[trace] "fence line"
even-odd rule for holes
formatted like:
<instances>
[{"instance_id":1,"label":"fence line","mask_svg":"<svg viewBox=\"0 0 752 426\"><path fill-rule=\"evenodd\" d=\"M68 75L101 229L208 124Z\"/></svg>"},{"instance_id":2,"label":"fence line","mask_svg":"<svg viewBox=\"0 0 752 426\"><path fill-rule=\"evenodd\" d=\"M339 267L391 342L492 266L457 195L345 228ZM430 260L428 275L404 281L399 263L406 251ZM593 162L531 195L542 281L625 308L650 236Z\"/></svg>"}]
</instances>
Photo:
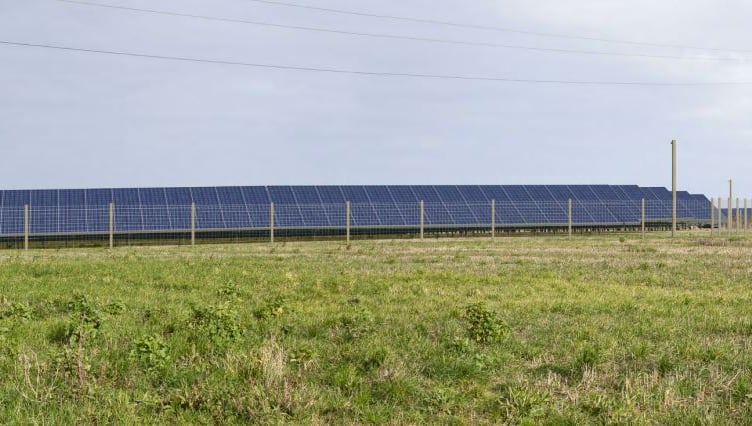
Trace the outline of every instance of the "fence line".
<instances>
[{"instance_id":1,"label":"fence line","mask_svg":"<svg viewBox=\"0 0 752 426\"><path fill-rule=\"evenodd\" d=\"M110 248L115 245L115 240L125 235L162 234L185 234L195 246L198 234L238 235L252 231L274 243L276 236L314 235L341 235L349 242L353 233L360 235L373 235L414 232L424 239L426 232L481 232L495 236L498 232L519 229L565 229L570 236L576 228L632 228L645 233L647 229L671 224L672 205L670 200L629 200L607 201L560 200L514 202L492 200L488 202L457 201L452 203L428 201L416 203L356 203L348 201L340 204L285 204L205 205L193 203L189 205L94 206L90 207L52 207L38 206L4 207L0 209L0 238L22 237L26 249L30 238L38 240L48 237L103 237L108 239ZM738 199L736 209L722 211L720 198L716 207L715 201L685 200L678 202L677 215L682 226L708 226L722 228L724 221L729 232L749 229L749 203L745 198L743 211Z\"/></svg>"}]
</instances>

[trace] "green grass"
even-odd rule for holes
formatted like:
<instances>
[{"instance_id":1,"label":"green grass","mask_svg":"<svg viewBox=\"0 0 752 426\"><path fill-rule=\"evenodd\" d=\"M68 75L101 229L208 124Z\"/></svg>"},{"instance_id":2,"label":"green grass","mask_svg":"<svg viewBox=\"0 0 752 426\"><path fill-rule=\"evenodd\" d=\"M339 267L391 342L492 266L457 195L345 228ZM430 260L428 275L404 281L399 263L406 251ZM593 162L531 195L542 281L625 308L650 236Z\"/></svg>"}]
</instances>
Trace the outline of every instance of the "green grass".
<instances>
[{"instance_id":1,"label":"green grass","mask_svg":"<svg viewBox=\"0 0 752 426\"><path fill-rule=\"evenodd\" d=\"M752 417L752 239L685 235L674 241L655 235L642 242L638 236L515 238L448 240L359 241L349 246L332 242L181 247L0 251L0 420L12 424L137 423L362 423L661 424L749 424Z\"/></svg>"}]
</instances>

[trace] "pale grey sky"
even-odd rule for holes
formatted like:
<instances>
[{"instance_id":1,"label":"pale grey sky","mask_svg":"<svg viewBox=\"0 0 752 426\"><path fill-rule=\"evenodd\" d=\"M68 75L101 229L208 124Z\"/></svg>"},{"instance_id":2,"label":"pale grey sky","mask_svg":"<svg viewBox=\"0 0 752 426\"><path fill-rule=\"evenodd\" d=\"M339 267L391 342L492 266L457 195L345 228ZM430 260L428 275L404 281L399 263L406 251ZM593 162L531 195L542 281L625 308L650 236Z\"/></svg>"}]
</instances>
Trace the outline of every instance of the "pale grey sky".
<instances>
[{"instance_id":1,"label":"pale grey sky","mask_svg":"<svg viewBox=\"0 0 752 426\"><path fill-rule=\"evenodd\" d=\"M680 187L711 196L725 194L727 177L734 176L739 191L752 194L752 85L685 87L584 86L355 76L165 61L0 45L0 188L313 184L611 184L670 185L670 139L680 142ZM243 62L380 71L530 79L666 82L752 82L752 2L707 0L661 1L556 0L468 1L452 0L287 0L301 4L536 31L677 45L723 48L737 52L650 47L457 28L326 13L238 0L93 0L88 1L193 14L353 31L540 47L702 58L706 60L645 58L536 52L499 48L366 38L110 10L49 0L0 0L0 40Z\"/></svg>"}]
</instances>

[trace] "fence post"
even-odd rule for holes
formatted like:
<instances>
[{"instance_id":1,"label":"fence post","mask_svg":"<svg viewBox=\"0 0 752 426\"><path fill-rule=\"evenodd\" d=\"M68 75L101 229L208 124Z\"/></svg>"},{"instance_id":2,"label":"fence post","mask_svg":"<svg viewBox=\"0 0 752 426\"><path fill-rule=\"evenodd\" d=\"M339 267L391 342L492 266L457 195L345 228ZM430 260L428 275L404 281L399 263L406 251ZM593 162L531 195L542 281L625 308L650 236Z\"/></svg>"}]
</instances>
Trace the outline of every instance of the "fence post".
<instances>
[{"instance_id":1,"label":"fence post","mask_svg":"<svg viewBox=\"0 0 752 426\"><path fill-rule=\"evenodd\" d=\"M25 204L24 209L24 250L29 250L29 246L30 216L30 208L28 204Z\"/></svg>"},{"instance_id":2,"label":"fence post","mask_svg":"<svg viewBox=\"0 0 752 426\"><path fill-rule=\"evenodd\" d=\"M733 223L734 219L733 212L733 200L731 196L728 199L728 203L727 222L727 226L729 235L731 235L733 230Z\"/></svg>"},{"instance_id":3,"label":"fence post","mask_svg":"<svg viewBox=\"0 0 752 426\"><path fill-rule=\"evenodd\" d=\"M496 206L495 199L491 201L491 237L495 239L496 227L496 217L495 219L496 213Z\"/></svg>"},{"instance_id":4,"label":"fence post","mask_svg":"<svg viewBox=\"0 0 752 426\"><path fill-rule=\"evenodd\" d=\"M351 205L350 201L346 201L346 239L348 246L350 242L350 237L351 215Z\"/></svg>"},{"instance_id":5,"label":"fence post","mask_svg":"<svg viewBox=\"0 0 752 426\"><path fill-rule=\"evenodd\" d=\"M109 208L109 247L111 250L114 246L114 227L115 229L114 222L114 203L110 203Z\"/></svg>"},{"instance_id":6,"label":"fence post","mask_svg":"<svg viewBox=\"0 0 752 426\"><path fill-rule=\"evenodd\" d=\"M722 234L723 230L723 226L722 205L722 198L718 196L717 201L717 205L718 225L719 235Z\"/></svg>"},{"instance_id":7,"label":"fence post","mask_svg":"<svg viewBox=\"0 0 752 426\"><path fill-rule=\"evenodd\" d=\"M748 200L746 197L744 200L744 232L748 231L749 227L749 217L748 204Z\"/></svg>"},{"instance_id":8,"label":"fence post","mask_svg":"<svg viewBox=\"0 0 752 426\"><path fill-rule=\"evenodd\" d=\"M736 230L738 233L741 229L741 217L740 204L740 200L737 196L736 201L736 225L735 223Z\"/></svg>"},{"instance_id":9,"label":"fence post","mask_svg":"<svg viewBox=\"0 0 752 426\"><path fill-rule=\"evenodd\" d=\"M572 212L573 208L572 205L572 201L571 197L568 201L568 235L571 239L572 235L572 221L573 223L572 216Z\"/></svg>"},{"instance_id":10,"label":"fence post","mask_svg":"<svg viewBox=\"0 0 752 426\"><path fill-rule=\"evenodd\" d=\"M712 237L714 233L715 221L715 202L711 196L710 204L711 214L711 226L710 231Z\"/></svg>"},{"instance_id":11,"label":"fence post","mask_svg":"<svg viewBox=\"0 0 752 426\"><path fill-rule=\"evenodd\" d=\"M270 204L270 242L274 244L274 230L275 226L274 222L275 214L275 209L274 204L272 201Z\"/></svg>"},{"instance_id":12,"label":"fence post","mask_svg":"<svg viewBox=\"0 0 752 426\"><path fill-rule=\"evenodd\" d=\"M195 202L191 202L191 245L195 247L196 237L196 207Z\"/></svg>"},{"instance_id":13,"label":"fence post","mask_svg":"<svg viewBox=\"0 0 752 426\"><path fill-rule=\"evenodd\" d=\"M642 237L644 240L646 228L646 202L645 198L642 199L641 216L641 229Z\"/></svg>"},{"instance_id":14,"label":"fence post","mask_svg":"<svg viewBox=\"0 0 752 426\"><path fill-rule=\"evenodd\" d=\"M420 240L424 239L424 229L425 209L424 202L422 199L420 202Z\"/></svg>"}]
</instances>

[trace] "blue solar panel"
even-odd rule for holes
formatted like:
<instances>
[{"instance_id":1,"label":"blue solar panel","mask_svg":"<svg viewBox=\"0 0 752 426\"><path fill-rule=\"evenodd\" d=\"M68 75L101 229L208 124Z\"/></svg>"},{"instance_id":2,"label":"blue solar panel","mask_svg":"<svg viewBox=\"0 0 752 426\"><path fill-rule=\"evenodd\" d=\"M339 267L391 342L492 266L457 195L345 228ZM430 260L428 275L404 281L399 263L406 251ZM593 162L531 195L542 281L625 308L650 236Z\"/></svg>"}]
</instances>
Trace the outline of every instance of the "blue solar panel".
<instances>
[{"instance_id":1,"label":"blue solar panel","mask_svg":"<svg viewBox=\"0 0 752 426\"><path fill-rule=\"evenodd\" d=\"M177 230L186 230L191 228L191 209L190 207L193 202L190 188L164 188L165 196L169 212L169 220L172 227Z\"/></svg>"},{"instance_id":2,"label":"blue solar panel","mask_svg":"<svg viewBox=\"0 0 752 426\"><path fill-rule=\"evenodd\" d=\"M317 190L314 186L294 186L290 188L294 196L296 201L300 204L320 204L321 200Z\"/></svg>"},{"instance_id":3,"label":"blue solar panel","mask_svg":"<svg viewBox=\"0 0 752 426\"><path fill-rule=\"evenodd\" d=\"M24 207L24 205L30 204L30 191L22 190L9 190L5 191L4 204L5 207Z\"/></svg>"},{"instance_id":4,"label":"blue solar panel","mask_svg":"<svg viewBox=\"0 0 752 426\"><path fill-rule=\"evenodd\" d=\"M467 185L463 186L458 186L457 188L464 198L468 203L483 203L487 202L490 203L491 199L481 188L480 186L474 186Z\"/></svg>"},{"instance_id":5,"label":"blue solar panel","mask_svg":"<svg viewBox=\"0 0 752 426\"><path fill-rule=\"evenodd\" d=\"M24 206L30 203L30 191L22 190L10 190L4 192L3 204L4 210L0 226L5 234L22 234L24 231Z\"/></svg>"},{"instance_id":6,"label":"blue solar panel","mask_svg":"<svg viewBox=\"0 0 752 426\"><path fill-rule=\"evenodd\" d=\"M565 201L578 199L573 192L567 187L563 185L555 185L553 186L549 186L548 190L554 198L558 201Z\"/></svg>"},{"instance_id":7,"label":"blue solar panel","mask_svg":"<svg viewBox=\"0 0 752 426\"><path fill-rule=\"evenodd\" d=\"M371 201L372 202L378 204L389 203L393 204L395 201L392 196L387 186L366 186L365 189ZM417 200L412 201L407 202L413 202Z\"/></svg>"},{"instance_id":8,"label":"blue solar panel","mask_svg":"<svg viewBox=\"0 0 752 426\"><path fill-rule=\"evenodd\" d=\"M319 195L323 204L343 204L347 201L340 187L336 186L317 186L316 188Z\"/></svg>"},{"instance_id":9,"label":"blue solar panel","mask_svg":"<svg viewBox=\"0 0 752 426\"><path fill-rule=\"evenodd\" d=\"M265 187L240 187L247 205L253 205L260 204L267 205L271 202L268 191ZM266 221L268 225L268 217Z\"/></svg>"},{"instance_id":10,"label":"blue solar panel","mask_svg":"<svg viewBox=\"0 0 752 426\"><path fill-rule=\"evenodd\" d=\"M511 201L507 193L503 190L501 186L493 186L485 185L480 187L481 191L487 196L487 200L494 200L498 203L510 202Z\"/></svg>"},{"instance_id":11,"label":"blue solar panel","mask_svg":"<svg viewBox=\"0 0 752 426\"><path fill-rule=\"evenodd\" d=\"M509 185L501 187L508 195L510 200L515 201L527 202L534 201L530 194L525 190L524 186L518 185Z\"/></svg>"},{"instance_id":12,"label":"blue solar panel","mask_svg":"<svg viewBox=\"0 0 752 426\"><path fill-rule=\"evenodd\" d=\"M110 189L86 189L86 216L87 232L105 232L109 230L109 206L113 199L113 191Z\"/></svg>"},{"instance_id":13,"label":"blue solar panel","mask_svg":"<svg viewBox=\"0 0 752 426\"><path fill-rule=\"evenodd\" d=\"M371 226L416 226L420 223L419 202L425 202L425 224L436 226L490 226L491 200L496 200L496 224L501 225L564 225L568 221L567 200L573 199L573 223L581 224L639 223L642 197L646 198L648 220L665 220L671 217L671 193L665 188L642 188L635 186L582 185L442 186L419 185L415 186L308 186L172 188L0 191L0 235L23 233L23 205L30 204L30 232L37 234L89 232L106 232L109 228L109 202L115 202L115 229L120 232L185 230L190 229L191 203L196 203L197 229L232 229L265 228L269 226L270 201L275 201L275 224L276 228L315 227L342 227L346 224L345 201L351 201L351 224L356 227ZM679 218L710 219L710 202L703 196L681 191L677 193Z\"/></svg>"},{"instance_id":14,"label":"blue solar panel","mask_svg":"<svg viewBox=\"0 0 752 426\"><path fill-rule=\"evenodd\" d=\"M319 194L315 186L293 186L291 189L300 208L301 215L303 219L303 225L310 227L319 227L332 226L329 217L329 211L324 207ZM340 210L344 208L344 205L340 205Z\"/></svg>"},{"instance_id":15,"label":"blue solar panel","mask_svg":"<svg viewBox=\"0 0 752 426\"><path fill-rule=\"evenodd\" d=\"M568 188L571 192L573 194L573 198L580 201L595 201L599 199L594 192L593 192L589 186L583 185L569 185Z\"/></svg>"},{"instance_id":16,"label":"blue solar panel","mask_svg":"<svg viewBox=\"0 0 752 426\"><path fill-rule=\"evenodd\" d=\"M138 196L141 206L141 213L143 220L143 229L146 231L155 231L169 229L174 229L170 219L170 215L167 202L166 192L164 188L144 188L138 190Z\"/></svg>"},{"instance_id":17,"label":"blue solar panel","mask_svg":"<svg viewBox=\"0 0 752 426\"><path fill-rule=\"evenodd\" d=\"M376 211L380 218L380 222L384 225L388 225L399 226L416 223L419 219L419 215L414 213L413 209L416 202L396 204L387 186L368 186L364 188L368 196L373 204Z\"/></svg>"},{"instance_id":18,"label":"blue solar panel","mask_svg":"<svg viewBox=\"0 0 752 426\"><path fill-rule=\"evenodd\" d=\"M617 193L613 187L606 185L595 185L590 187L591 191L596 195L597 199L604 201L625 200L625 195Z\"/></svg>"},{"instance_id":19,"label":"blue solar panel","mask_svg":"<svg viewBox=\"0 0 752 426\"><path fill-rule=\"evenodd\" d=\"M30 232L38 234L53 234L58 232L58 190L33 190L30 195Z\"/></svg>"},{"instance_id":20,"label":"blue solar panel","mask_svg":"<svg viewBox=\"0 0 752 426\"><path fill-rule=\"evenodd\" d=\"M240 187L217 187L216 190L224 221L224 227L232 229L239 229L252 227L252 223L247 206L243 192Z\"/></svg>"},{"instance_id":21,"label":"blue solar panel","mask_svg":"<svg viewBox=\"0 0 752 426\"><path fill-rule=\"evenodd\" d=\"M396 203L401 204L413 204L418 202L421 200L421 196L416 192L416 187L404 186L388 186L387 189L392 198ZM434 192L434 198L430 199L423 199L427 202L430 201L439 201Z\"/></svg>"},{"instance_id":22,"label":"blue solar panel","mask_svg":"<svg viewBox=\"0 0 752 426\"><path fill-rule=\"evenodd\" d=\"M341 186L340 188L345 198L353 203L370 203L372 202L363 186Z\"/></svg>"},{"instance_id":23,"label":"blue solar panel","mask_svg":"<svg viewBox=\"0 0 752 426\"><path fill-rule=\"evenodd\" d=\"M58 202L59 206L58 215L58 231L64 233L71 233L78 232L89 229L86 214L86 190L60 190L58 193Z\"/></svg>"},{"instance_id":24,"label":"blue solar panel","mask_svg":"<svg viewBox=\"0 0 752 426\"><path fill-rule=\"evenodd\" d=\"M198 205L207 206L217 206L220 204L216 188L212 187L199 187L190 189L193 201Z\"/></svg>"},{"instance_id":25,"label":"blue solar panel","mask_svg":"<svg viewBox=\"0 0 752 426\"><path fill-rule=\"evenodd\" d=\"M139 198L138 189L113 189L113 195L115 206L115 226L117 231L143 231L143 218L141 212L141 206Z\"/></svg>"},{"instance_id":26,"label":"blue solar panel","mask_svg":"<svg viewBox=\"0 0 752 426\"><path fill-rule=\"evenodd\" d=\"M457 186L435 186L434 189L438 195L440 200L446 203L462 203L467 202Z\"/></svg>"}]
</instances>

